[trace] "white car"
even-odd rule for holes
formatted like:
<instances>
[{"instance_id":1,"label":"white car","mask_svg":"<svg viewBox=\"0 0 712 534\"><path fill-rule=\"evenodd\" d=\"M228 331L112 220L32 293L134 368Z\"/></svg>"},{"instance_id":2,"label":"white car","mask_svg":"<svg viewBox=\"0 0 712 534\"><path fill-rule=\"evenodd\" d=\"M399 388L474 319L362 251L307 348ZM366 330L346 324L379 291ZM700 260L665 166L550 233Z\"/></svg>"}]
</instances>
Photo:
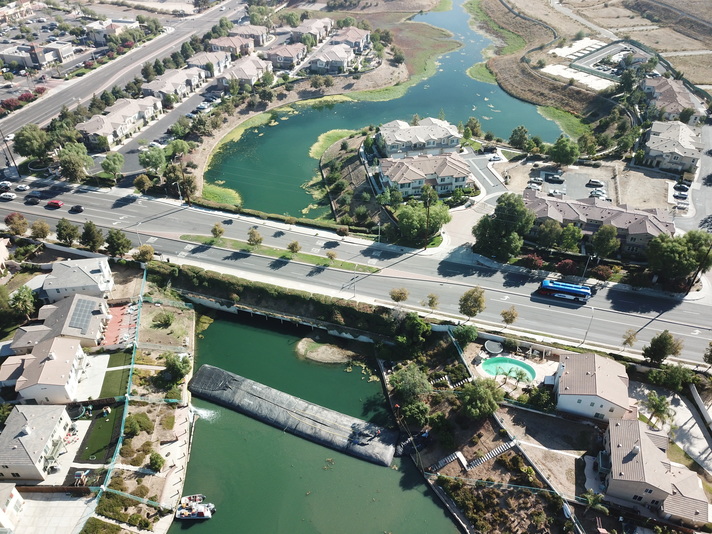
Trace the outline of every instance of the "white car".
<instances>
[{"instance_id":1,"label":"white car","mask_svg":"<svg viewBox=\"0 0 712 534\"><path fill-rule=\"evenodd\" d=\"M596 179L590 179L586 185L590 187L603 187L604 185L605 184L601 181Z\"/></svg>"},{"instance_id":2,"label":"white car","mask_svg":"<svg viewBox=\"0 0 712 534\"><path fill-rule=\"evenodd\" d=\"M489 157L489 161L500 161L503 159L500 156L496 155Z\"/></svg>"},{"instance_id":3,"label":"white car","mask_svg":"<svg viewBox=\"0 0 712 534\"><path fill-rule=\"evenodd\" d=\"M526 187L526 189L534 190L536 191L540 191L542 190L541 185L533 183L529 183Z\"/></svg>"},{"instance_id":4,"label":"white car","mask_svg":"<svg viewBox=\"0 0 712 534\"><path fill-rule=\"evenodd\" d=\"M549 190L549 195L552 196L565 195L565 191L560 189Z\"/></svg>"},{"instance_id":5,"label":"white car","mask_svg":"<svg viewBox=\"0 0 712 534\"><path fill-rule=\"evenodd\" d=\"M25 184L21 184L16 187L17 192L18 191L22 191L21 192L27 191L29 190L29 186Z\"/></svg>"},{"instance_id":6,"label":"white car","mask_svg":"<svg viewBox=\"0 0 712 534\"><path fill-rule=\"evenodd\" d=\"M0 183L0 187L5 187L10 188L12 185L12 183L8 181L1 181Z\"/></svg>"},{"instance_id":7,"label":"white car","mask_svg":"<svg viewBox=\"0 0 712 534\"><path fill-rule=\"evenodd\" d=\"M10 192L5 192L0 194L0 199L5 200L13 200L18 196L14 193Z\"/></svg>"},{"instance_id":8,"label":"white car","mask_svg":"<svg viewBox=\"0 0 712 534\"><path fill-rule=\"evenodd\" d=\"M207 110L211 108L213 106L208 102L201 102L197 107L197 109L202 110Z\"/></svg>"},{"instance_id":9,"label":"white car","mask_svg":"<svg viewBox=\"0 0 712 534\"><path fill-rule=\"evenodd\" d=\"M607 196L606 190L602 189L595 189L591 191L589 196L592 197L603 197Z\"/></svg>"},{"instance_id":10,"label":"white car","mask_svg":"<svg viewBox=\"0 0 712 534\"><path fill-rule=\"evenodd\" d=\"M11 141L15 138L15 134L10 134L4 137L5 142L6 141Z\"/></svg>"}]
</instances>

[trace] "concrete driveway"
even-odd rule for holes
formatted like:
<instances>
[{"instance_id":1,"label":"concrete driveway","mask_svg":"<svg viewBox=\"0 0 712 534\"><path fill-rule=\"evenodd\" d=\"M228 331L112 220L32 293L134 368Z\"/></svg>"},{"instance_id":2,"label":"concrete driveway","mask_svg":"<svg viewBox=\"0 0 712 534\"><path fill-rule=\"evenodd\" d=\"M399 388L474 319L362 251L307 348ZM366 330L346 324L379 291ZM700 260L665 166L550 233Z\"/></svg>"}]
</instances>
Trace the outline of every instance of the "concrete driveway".
<instances>
[{"instance_id":1,"label":"concrete driveway","mask_svg":"<svg viewBox=\"0 0 712 534\"><path fill-rule=\"evenodd\" d=\"M92 511L94 498L89 496L83 497L69 496L63 493L50 493L42 494L24 493L25 504L21 519L15 530L15 534L72 534L77 531L79 524L84 522Z\"/></svg>"}]
</instances>

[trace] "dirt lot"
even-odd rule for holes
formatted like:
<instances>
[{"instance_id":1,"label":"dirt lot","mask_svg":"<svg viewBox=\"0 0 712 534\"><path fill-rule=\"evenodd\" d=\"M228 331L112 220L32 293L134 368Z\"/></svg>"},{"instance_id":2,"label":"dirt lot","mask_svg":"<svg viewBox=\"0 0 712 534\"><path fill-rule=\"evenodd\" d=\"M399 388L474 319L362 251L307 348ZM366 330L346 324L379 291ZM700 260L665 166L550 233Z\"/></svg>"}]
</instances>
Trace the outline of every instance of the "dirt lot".
<instances>
[{"instance_id":1,"label":"dirt lot","mask_svg":"<svg viewBox=\"0 0 712 534\"><path fill-rule=\"evenodd\" d=\"M193 346L195 313L192 309L182 308L161 304L153 304L145 301L142 306L139 330L139 343L144 343L193 352ZM167 313L173 315L173 322L168 326L161 326L154 321L159 314Z\"/></svg>"},{"instance_id":2,"label":"dirt lot","mask_svg":"<svg viewBox=\"0 0 712 534\"><path fill-rule=\"evenodd\" d=\"M131 267L116 264L111 266L112 273L114 274L114 288L111 294L111 299L129 299L136 298L139 294L142 281L142 272L138 269Z\"/></svg>"}]
</instances>

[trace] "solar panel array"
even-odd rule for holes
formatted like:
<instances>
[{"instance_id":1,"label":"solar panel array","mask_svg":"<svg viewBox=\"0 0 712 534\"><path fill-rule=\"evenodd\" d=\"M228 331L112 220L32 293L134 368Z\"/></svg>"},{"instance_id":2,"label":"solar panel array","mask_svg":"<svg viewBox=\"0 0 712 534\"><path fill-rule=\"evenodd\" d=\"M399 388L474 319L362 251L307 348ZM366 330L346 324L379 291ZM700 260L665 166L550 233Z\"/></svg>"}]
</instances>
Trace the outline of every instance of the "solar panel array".
<instances>
[{"instance_id":1,"label":"solar panel array","mask_svg":"<svg viewBox=\"0 0 712 534\"><path fill-rule=\"evenodd\" d=\"M79 299L76 303L69 322L69 327L80 329L82 334L86 334L88 330L95 306L93 301L85 299Z\"/></svg>"}]
</instances>

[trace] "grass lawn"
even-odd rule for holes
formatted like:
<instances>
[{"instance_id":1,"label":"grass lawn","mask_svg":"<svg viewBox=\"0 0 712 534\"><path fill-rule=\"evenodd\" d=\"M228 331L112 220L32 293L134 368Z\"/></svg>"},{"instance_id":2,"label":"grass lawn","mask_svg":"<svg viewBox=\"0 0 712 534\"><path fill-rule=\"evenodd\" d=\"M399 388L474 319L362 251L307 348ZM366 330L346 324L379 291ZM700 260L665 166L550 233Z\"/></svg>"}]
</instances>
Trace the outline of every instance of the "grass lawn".
<instances>
[{"instance_id":1,"label":"grass lawn","mask_svg":"<svg viewBox=\"0 0 712 534\"><path fill-rule=\"evenodd\" d=\"M236 205L241 205L242 201L241 197L237 191L214 184L204 183L203 188L202 197L207 200L223 204Z\"/></svg>"},{"instance_id":2,"label":"grass lawn","mask_svg":"<svg viewBox=\"0 0 712 534\"><path fill-rule=\"evenodd\" d=\"M378 269L365 265L342 261L337 258L332 262L327 258L310 254L300 253L293 254L286 250L282 249L278 249L261 245L253 247L247 244L247 242L225 238L221 238L216 242L213 237L197 235L182 235L181 239L187 241L191 241L213 246L218 246L247 253L253 253L286 260L293 260L325 267L331 267L358 272L377 272Z\"/></svg>"},{"instance_id":3,"label":"grass lawn","mask_svg":"<svg viewBox=\"0 0 712 534\"><path fill-rule=\"evenodd\" d=\"M116 352L118 353L111 354L109 359L108 368L119 367L130 365L131 361L131 352Z\"/></svg>"},{"instance_id":4,"label":"grass lawn","mask_svg":"<svg viewBox=\"0 0 712 534\"><path fill-rule=\"evenodd\" d=\"M113 438L115 430L121 423L123 408L122 406L115 406L107 417L101 417L101 411L94 411L94 418L77 457L77 462L96 461L104 464L110 457L113 452L115 444Z\"/></svg>"},{"instance_id":5,"label":"grass lawn","mask_svg":"<svg viewBox=\"0 0 712 534\"><path fill-rule=\"evenodd\" d=\"M496 78L488 68L485 62L481 62L475 64L467 70L467 75L475 80L480 81L485 83L496 84Z\"/></svg>"},{"instance_id":6,"label":"grass lawn","mask_svg":"<svg viewBox=\"0 0 712 534\"><path fill-rule=\"evenodd\" d=\"M100 395L100 398L125 395L127 388L130 369L121 369L123 370L108 371L106 372Z\"/></svg>"},{"instance_id":7,"label":"grass lawn","mask_svg":"<svg viewBox=\"0 0 712 534\"><path fill-rule=\"evenodd\" d=\"M555 122L564 132L573 139L576 140L583 135L591 132L591 128L587 125L577 116L565 111L551 107L545 106L541 106L536 109L544 117Z\"/></svg>"}]
</instances>

